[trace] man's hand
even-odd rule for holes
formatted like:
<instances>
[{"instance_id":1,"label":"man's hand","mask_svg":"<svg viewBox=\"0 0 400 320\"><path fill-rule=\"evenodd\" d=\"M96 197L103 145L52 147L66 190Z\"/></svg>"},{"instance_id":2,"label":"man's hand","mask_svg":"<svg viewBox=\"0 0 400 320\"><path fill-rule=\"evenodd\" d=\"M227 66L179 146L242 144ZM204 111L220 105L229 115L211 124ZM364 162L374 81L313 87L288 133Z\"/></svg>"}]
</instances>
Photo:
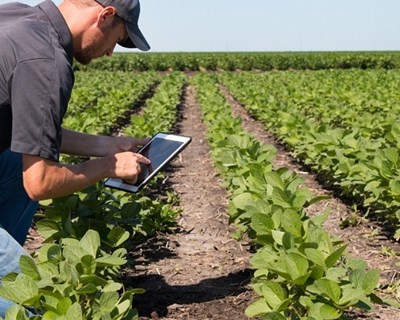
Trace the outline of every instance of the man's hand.
<instances>
[{"instance_id":1,"label":"man's hand","mask_svg":"<svg viewBox=\"0 0 400 320\"><path fill-rule=\"evenodd\" d=\"M150 160L140 154L128 151L126 152L118 153L109 157L114 158L115 162L112 175L109 176L112 178L119 178L131 184L135 184L141 171L141 163L146 165L150 164Z\"/></svg>"},{"instance_id":2,"label":"man's hand","mask_svg":"<svg viewBox=\"0 0 400 320\"><path fill-rule=\"evenodd\" d=\"M124 137L120 136L122 137L114 137L115 139L116 145L118 149L117 152L126 151L136 152L150 140L151 139L145 138L136 138Z\"/></svg>"}]
</instances>

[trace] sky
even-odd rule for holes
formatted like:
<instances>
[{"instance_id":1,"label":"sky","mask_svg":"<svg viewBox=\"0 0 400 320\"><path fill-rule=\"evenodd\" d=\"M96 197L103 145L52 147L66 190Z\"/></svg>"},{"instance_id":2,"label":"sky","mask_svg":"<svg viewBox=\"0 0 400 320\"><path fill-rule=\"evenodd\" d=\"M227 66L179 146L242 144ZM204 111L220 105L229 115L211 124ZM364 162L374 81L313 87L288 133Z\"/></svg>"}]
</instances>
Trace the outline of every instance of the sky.
<instances>
[{"instance_id":1,"label":"sky","mask_svg":"<svg viewBox=\"0 0 400 320\"><path fill-rule=\"evenodd\" d=\"M244 1L234 0L141 0L141 12L139 26L151 46L151 52L173 52L278 51L375 51L400 50L400 0L248 0ZM36 5L41 0L20 0L20 2ZM11 0L0 0L1 5ZM115 51L125 51L120 46ZM57 5L62 0L53 0Z\"/></svg>"}]
</instances>

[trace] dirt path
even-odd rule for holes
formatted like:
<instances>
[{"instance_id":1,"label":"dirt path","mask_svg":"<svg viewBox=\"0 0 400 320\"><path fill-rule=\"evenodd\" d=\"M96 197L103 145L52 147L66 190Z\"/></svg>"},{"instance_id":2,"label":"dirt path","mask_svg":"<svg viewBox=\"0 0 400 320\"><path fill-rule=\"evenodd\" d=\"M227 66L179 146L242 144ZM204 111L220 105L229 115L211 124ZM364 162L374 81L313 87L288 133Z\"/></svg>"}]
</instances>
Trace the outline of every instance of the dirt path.
<instances>
[{"instance_id":1,"label":"dirt path","mask_svg":"<svg viewBox=\"0 0 400 320\"><path fill-rule=\"evenodd\" d=\"M253 294L247 287L251 277L248 267L249 253L245 243L239 243L231 238L230 234L233 230L228 225L227 206L227 195L212 166L209 153L209 149L205 136L205 129L201 120L201 114L196 102L193 88L189 87L186 91L183 107L183 118L180 124L180 133L192 136L192 141L175 165L181 167L171 177L172 186L179 195L183 212L182 217L179 223L184 232L174 235L164 235L143 244L135 250L136 271L129 276L128 283L135 287L142 287L146 289L146 293L135 300L141 319L220 319L241 320L246 319L244 312Z\"/></svg>"}]
</instances>

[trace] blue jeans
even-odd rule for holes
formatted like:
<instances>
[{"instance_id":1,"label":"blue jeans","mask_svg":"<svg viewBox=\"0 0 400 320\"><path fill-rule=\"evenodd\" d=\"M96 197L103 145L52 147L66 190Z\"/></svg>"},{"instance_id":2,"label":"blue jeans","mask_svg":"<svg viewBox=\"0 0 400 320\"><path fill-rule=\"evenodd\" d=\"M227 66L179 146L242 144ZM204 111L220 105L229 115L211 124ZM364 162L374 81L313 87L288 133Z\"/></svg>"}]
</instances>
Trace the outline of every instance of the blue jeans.
<instances>
[{"instance_id":1,"label":"blue jeans","mask_svg":"<svg viewBox=\"0 0 400 320\"><path fill-rule=\"evenodd\" d=\"M9 273L14 272L19 272L19 259L21 255L27 254L18 242L11 237L7 231L0 227L0 285L1 283L1 278ZM0 317L5 318L5 314L8 308L12 306L14 303L10 301L0 298Z\"/></svg>"},{"instance_id":2,"label":"blue jeans","mask_svg":"<svg viewBox=\"0 0 400 320\"><path fill-rule=\"evenodd\" d=\"M19 272L19 259L21 255L26 254L22 246L25 241L27 234L37 208L38 203L30 199L25 191L22 181L22 155L8 150L0 153L0 283L2 277L11 272ZM0 298L0 316L4 317L6 311L13 303Z\"/></svg>"}]
</instances>

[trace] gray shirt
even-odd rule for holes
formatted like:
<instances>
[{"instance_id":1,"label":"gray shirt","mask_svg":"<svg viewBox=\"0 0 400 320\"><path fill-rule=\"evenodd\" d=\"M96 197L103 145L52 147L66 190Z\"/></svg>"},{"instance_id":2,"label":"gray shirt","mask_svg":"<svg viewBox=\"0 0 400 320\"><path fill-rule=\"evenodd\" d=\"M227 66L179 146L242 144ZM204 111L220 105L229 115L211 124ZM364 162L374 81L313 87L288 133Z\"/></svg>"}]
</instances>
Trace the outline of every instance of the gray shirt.
<instances>
[{"instance_id":1,"label":"gray shirt","mask_svg":"<svg viewBox=\"0 0 400 320\"><path fill-rule=\"evenodd\" d=\"M72 43L72 37L65 21L55 4L48 0L34 7L18 3L5 4L0 6L0 153L9 148L15 152L39 156L51 160L58 161L61 141L61 126L74 83Z\"/></svg>"}]
</instances>

